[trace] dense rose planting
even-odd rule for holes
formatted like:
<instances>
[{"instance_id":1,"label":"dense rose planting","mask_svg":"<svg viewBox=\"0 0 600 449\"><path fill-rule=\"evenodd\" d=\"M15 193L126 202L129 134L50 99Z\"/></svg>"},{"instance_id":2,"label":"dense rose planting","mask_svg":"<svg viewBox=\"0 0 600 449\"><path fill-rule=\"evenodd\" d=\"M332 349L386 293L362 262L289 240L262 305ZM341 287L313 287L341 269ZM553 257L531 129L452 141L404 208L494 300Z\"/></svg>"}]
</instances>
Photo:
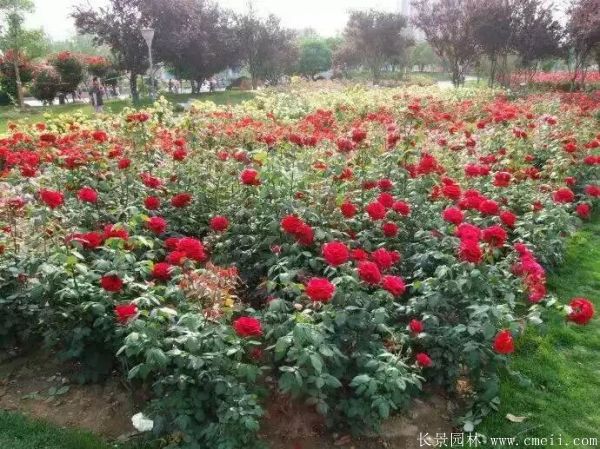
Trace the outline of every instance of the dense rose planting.
<instances>
[{"instance_id":1,"label":"dense rose planting","mask_svg":"<svg viewBox=\"0 0 600 449\"><path fill-rule=\"evenodd\" d=\"M80 362L82 380L97 380L125 360L131 382L147 381L156 395L146 410L164 432L179 431L190 441L233 448L254 445L265 402L272 389L313 406L331 426L359 432L375 427L391 414L408 406L426 382L454 391L460 381L467 381L473 392L471 407L460 422L469 431L497 404L498 374L518 348L523 326L539 324L546 313L563 313L566 325L585 325L594 317L593 305L583 297L559 306L546 290L546 270L561 260L565 239L578 223L592 216L600 198L600 130L595 119L600 103L594 96L549 94L510 100L487 91L457 91L432 96L423 91L349 89L345 91L266 93L244 106L223 108L203 103L177 118L161 101L146 112L126 111L108 121L68 117L25 129L14 128L0 142L1 197L0 284L0 344L27 346L42 338L66 357Z\"/></svg>"}]
</instances>

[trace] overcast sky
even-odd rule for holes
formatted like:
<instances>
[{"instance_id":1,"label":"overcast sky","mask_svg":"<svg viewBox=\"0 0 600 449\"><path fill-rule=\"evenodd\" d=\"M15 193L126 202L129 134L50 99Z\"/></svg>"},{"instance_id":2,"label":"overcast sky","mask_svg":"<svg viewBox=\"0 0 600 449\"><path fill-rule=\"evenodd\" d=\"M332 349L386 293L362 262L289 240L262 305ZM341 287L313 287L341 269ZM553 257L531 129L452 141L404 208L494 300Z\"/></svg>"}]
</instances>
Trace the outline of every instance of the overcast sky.
<instances>
[{"instance_id":1,"label":"overcast sky","mask_svg":"<svg viewBox=\"0 0 600 449\"><path fill-rule=\"evenodd\" d=\"M402 0L253 0L254 7L261 14L273 13L280 17L285 26L298 29L312 28L322 35L331 36L341 32L346 22L348 10L373 8L394 11L399 10ZM88 3L94 6L101 6L108 0L34 0L36 8L35 12L28 17L28 25L37 28L41 27L54 39L60 40L68 38L75 33L72 19L69 17L74 5ZM218 0L219 5L242 12L247 9L248 0ZM564 8L568 0L555 0L555 4Z\"/></svg>"},{"instance_id":2,"label":"overcast sky","mask_svg":"<svg viewBox=\"0 0 600 449\"><path fill-rule=\"evenodd\" d=\"M351 9L366 9L371 8L391 10L395 10L400 0L257 0L253 0L254 6L261 14L273 13L280 17L285 26L300 29L309 27L324 35L334 35L343 29L347 18L347 11ZM68 17L74 5L88 2L93 6L100 6L106 3L106 0L35 0L36 11L28 17L27 24L32 27L41 27L54 39L63 39L67 38L75 33L72 19ZM247 0L218 0L219 5L239 11L244 11L247 7Z\"/></svg>"}]
</instances>

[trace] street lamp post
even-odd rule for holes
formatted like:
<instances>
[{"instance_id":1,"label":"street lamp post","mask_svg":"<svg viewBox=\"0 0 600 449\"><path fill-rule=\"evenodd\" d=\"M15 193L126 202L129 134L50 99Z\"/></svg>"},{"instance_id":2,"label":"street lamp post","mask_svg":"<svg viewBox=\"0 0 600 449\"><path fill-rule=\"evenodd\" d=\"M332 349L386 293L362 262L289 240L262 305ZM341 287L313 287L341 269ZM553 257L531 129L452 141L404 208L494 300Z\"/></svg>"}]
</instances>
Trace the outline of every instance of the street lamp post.
<instances>
[{"instance_id":1,"label":"street lamp post","mask_svg":"<svg viewBox=\"0 0 600 449\"><path fill-rule=\"evenodd\" d=\"M154 37L155 31L153 28L146 27L141 29L141 33L143 37L147 44L149 53L150 73L151 87L150 92L150 96L153 100L155 96L154 85L153 58L152 51L152 42Z\"/></svg>"}]
</instances>

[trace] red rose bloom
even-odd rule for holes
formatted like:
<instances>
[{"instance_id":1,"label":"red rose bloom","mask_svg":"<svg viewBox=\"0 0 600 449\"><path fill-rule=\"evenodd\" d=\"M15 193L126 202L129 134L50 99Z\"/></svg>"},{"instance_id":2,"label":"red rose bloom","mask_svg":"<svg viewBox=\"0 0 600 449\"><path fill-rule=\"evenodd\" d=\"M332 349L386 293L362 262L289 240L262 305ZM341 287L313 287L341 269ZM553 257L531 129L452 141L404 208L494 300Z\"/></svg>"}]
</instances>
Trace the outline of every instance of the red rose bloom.
<instances>
[{"instance_id":1,"label":"red rose bloom","mask_svg":"<svg viewBox=\"0 0 600 449\"><path fill-rule=\"evenodd\" d=\"M330 301L335 293L336 288L328 279L324 278L318 278L314 277L308 280L306 285L305 292L310 299L314 302L326 302Z\"/></svg>"},{"instance_id":2,"label":"red rose bloom","mask_svg":"<svg viewBox=\"0 0 600 449\"><path fill-rule=\"evenodd\" d=\"M164 262L160 262L153 265L152 276L156 279L163 281L167 281L171 279L171 272L172 266L168 263Z\"/></svg>"},{"instance_id":3,"label":"red rose bloom","mask_svg":"<svg viewBox=\"0 0 600 449\"><path fill-rule=\"evenodd\" d=\"M294 215L288 215L283 217L280 223L281 227L286 233L294 235L298 233L300 229L304 224L304 223L301 219Z\"/></svg>"},{"instance_id":4,"label":"red rose bloom","mask_svg":"<svg viewBox=\"0 0 600 449\"><path fill-rule=\"evenodd\" d=\"M471 224L467 223L461 223L456 230L455 235L462 240L473 240L478 241L481 235L481 230L477 227Z\"/></svg>"},{"instance_id":5,"label":"red rose bloom","mask_svg":"<svg viewBox=\"0 0 600 449\"><path fill-rule=\"evenodd\" d=\"M360 261L358 265L358 274L361 280L368 284L375 285L380 284L382 276L378 267L374 262L366 261Z\"/></svg>"},{"instance_id":6,"label":"red rose bloom","mask_svg":"<svg viewBox=\"0 0 600 449\"><path fill-rule=\"evenodd\" d=\"M404 282L402 278L398 276L387 275L382 277L382 287L396 297L401 296L406 291L406 287Z\"/></svg>"},{"instance_id":7,"label":"red rose bloom","mask_svg":"<svg viewBox=\"0 0 600 449\"><path fill-rule=\"evenodd\" d=\"M98 195L96 191L92 188L88 187L84 187L78 191L78 198L82 201L92 203L96 203L98 198Z\"/></svg>"},{"instance_id":8,"label":"red rose bloom","mask_svg":"<svg viewBox=\"0 0 600 449\"><path fill-rule=\"evenodd\" d=\"M121 290L123 286L123 281L116 275L106 275L101 277L101 287L105 290L109 292L117 292Z\"/></svg>"},{"instance_id":9,"label":"red rose bloom","mask_svg":"<svg viewBox=\"0 0 600 449\"><path fill-rule=\"evenodd\" d=\"M477 264L481 262L483 258L483 253L477 241L468 239L470 240L462 240L460 244L459 252L459 256L460 260Z\"/></svg>"},{"instance_id":10,"label":"red rose bloom","mask_svg":"<svg viewBox=\"0 0 600 449\"><path fill-rule=\"evenodd\" d=\"M125 159L120 159L118 162L118 168L121 170L127 169L131 164L131 160L129 159L123 158Z\"/></svg>"},{"instance_id":11,"label":"red rose bloom","mask_svg":"<svg viewBox=\"0 0 600 449\"><path fill-rule=\"evenodd\" d=\"M211 229L217 232L223 232L227 230L229 226L229 220L224 216L219 216L221 215L213 217L210 221L210 225Z\"/></svg>"},{"instance_id":12,"label":"red rose bloom","mask_svg":"<svg viewBox=\"0 0 600 449\"><path fill-rule=\"evenodd\" d=\"M394 203L394 198L390 193L386 192L382 192L377 198L377 202L381 204L387 209L392 207Z\"/></svg>"},{"instance_id":13,"label":"red rose bloom","mask_svg":"<svg viewBox=\"0 0 600 449\"><path fill-rule=\"evenodd\" d=\"M415 357L418 364L422 367L426 368L432 366L433 362L429 356L425 353L417 353Z\"/></svg>"},{"instance_id":14,"label":"red rose bloom","mask_svg":"<svg viewBox=\"0 0 600 449\"><path fill-rule=\"evenodd\" d=\"M116 238L124 240L128 240L129 235L126 229L110 224L104 227L104 238L107 239L112 238Z\"/></svg>"},{"instance_id":15,"label":"red rose bloom","mask_svg":"<svg viewBox=\"0 0 600 449\"><path fill-rule=\"evenodd\" d=\"M573 298L569 304L571 311L568 316L568 320L580 325L585 325L593 318L595 310L593 305L588 299L584 298Z\"/></svg>"},{"instance_id":16,"label":"red rose bloom","mask_svg":"<svg viewBox=\"0 0 600 449\"><path fill-rule=\"evenodd\" d=\"M245 185L249 185L253 186L260 185L260 181L258 172L257 171L253 169L247 168L242 171L240 175L240 181Z\"/></svg>"},{"instance_id":17,"label":"red rose bloom","mask_svg":"<svg viewBox=\"0 0 600 449\"><path fill-rule=\"evenodd\" d=\"M187 156L187 152L186 150L182 148L178 148L173 154L173 159L176 161L183 161Z\"/></svg>"},{"instance_id":18,"label":"red rose bloom","mask_svg":"<svg viewBox=\"0 0 600 449\"><path fill-rule=\"evenodd\" d=\"M40 192L40 198L46 205L52 209L54 209L60 206L64 203L64 195L60 192L52 190L46 189L41 189Z\"/></svg>"},{"instance_id":19,"label":"red rose bloom","mask_svg":"<svg viewBox=\"0 0 600 449\"><path fill-rule=\"evenodd\" d=\"M368 260L369 256L367 252L364 250L360 248L356 248L356 249L351 250L351 258L356 261Z\"/></svg>"},{"instance_id":20,"label":"red rose bloom","mask_svg":"<svg viewBox=\"0 0 600 449\"><path fill-rule=\"evenodd\" d=\"M146 224L148 228L149 229L156 234L161 234L165 231L167 227L167 223L165 219L161 217L151 217L147 222Z\"/></svg>"},{"instance_id":21,"label":"red rose bloom","mask_svg":"<svg viewBox=\"0 0 600 449\"><path fill-rule=\"evenodd\" d=\"M600 186L596 185L589 185L585 187L584 191L588 196L593 197L600 197Z\"/></svg>"},{"instance_id":22,"label":"red rose bloom","mask_svg":"<svg viewBox=\"0 0 600 449\"><path fill-rule=\"evenodd\" d=\"M191 203L192 197L192 195L187 193L182 193L175 195L171 200L171 205L174 207L178 208L182 208L187 206Z\"/></svg>"},{"instance_id":23,"label":"red rose bloom","mask_svg":"<svg viewBox=\"0 0 600 449\"><path fill-rule=\"evenodd\" d=\"M207 258L204 247L201 241L193 238L187 238L187 237L179 240L177 244L176 250L185 254L186 257L195 261L199 262L203 262Z\"/></svg>"},{"instance_id":24,"label":"red rose bloom","mask_svg":"<svg viewBox=\"0 0 600 449\"><path fill-rule=\"evenodd\" d=\"M591 214L591 207L590 205L585 203L580 203L582 204L578 204L576 208L576 212L580 218L585 219L589 219Z\"/></svg>"},{"instance_id":25,"label":"red rose bloom","mask_svg":"<svg viewBox=\"0 0 600 449\"><path fill-rule=\"evenodd\" d=\"M398 232L398 227L395 223L391 222L387 222L383 224L382 225L382 230L385 236L391 238L397 236Z\"/></svg>"},{"instance_id":26,"label":"red rose bloom","mask_svg":"<svg viewBox=\"0 0 600 449\"><path fill-rule=\"evenodd\" d=\"M509 211L502 211L499 216L504 225L510 228L514 228L515 224L516 224L517 216L513 213Z\"/></svg>"},{"instance_id":27,"label":"red rose bloom","mask_svg":"<svg viewBox=\"0 0 600 449\"><path fill-rule=\"evenodd\" d=\"M422 321L414 319L413 319L409 322L409 326L410 331L416 334L422 333L424 329L424 325Z\"/></svg>"},{"instance_id":28,"label":"red rose bloom","mask_svg":"<svg viewBox=\"0 0 600 449\"><path fill-rule=\"evenodd\" d=\"M95 249L102 245L104 241L104 234L97 232L89 232L81 235L80 238L85 249Z\"/></svg>"},{"instance_id":29,"label":"red rose bloom","mask_svg":"<svg viewBox=\"0 0 600 449\"><path fill-rule=\"evenodd\" d=\"M568 203L572 202L575 198L574 194L570 189L566 187L563 187L554 192L553 197L554 201L558 203Z\"/></svg>"},{"instance_id":30,"label":"red rose bloom","mask_svg":"<svg viewBox=\"0 0 600 449\"><path fill-rule=\"evenodd\" d=\"M154 196L150 196L146 198L145 197L144 204L147 210L155 210L159 208L160 206L160 200L158 197Z\"/></svg>"},{"instance_id":31,"label":"red rose bloom","mask_svg":"<svg viewBox=\"0 0 600 449\"><path fill-rule=\"evenodd\" d=\"M493 347L496 352L500 354L509 354L514 352L514 343L512 335L509 330L501 330L496 336L493 343Z\"/></svg>"},{"instance_id":32,"label":"red rose bloom","mask_svg":"<svg viewBox=\"0 0 600 449\"><path fill-rule=\"evenodd\" d=\"M114 311L116 316L119 323L123 324L127 323L130 319L136 315L138 311L136 304L120 304L116 305Z\"/></svg>"},{"instance_id":33,"label":"red rose bloom","mask_svg":"<svg viewBox=\"0 0 600 449\"><path fill-rule=\"evenodd\" d=\"M507 172L499 172L495 175L493 184L497 187L508 187L512 178L511 174Z\"/></svg>"},{"instance_id":34,"label":"red rose bloom","mask_svg":"<svg viewBox=\"0 0 600 449\"><path fill-rule=\"evenodd\" d=\"M349 251L346 245L340 242L335 241L324 244L322 248L322 254L328 264L335 267L343 264L348 261L350 256Z\"/></svg>"},{"instance_id":35,"label":"red rose bloom","mask_svg":"<svg viewBox=\"0 0 600 449\"><path fill-rule=\"evenodd\" d=\"M379 202L375 201L367 205L365 209L368 214L372 220L379 220L384 218L387 212L385 206Z\"/></svg>"},{"instance_id":36,"label":"red rose bloom","mask_svg":"<svg viewBox=\"0 0 600 449\"><path fill-rule=\"evenodd\" d=\"M458 225L464 220L464 214L461 210L456 207L448 207L443 211L442 216L445 221Z\"/></svg>"},{"instance_id":37,"label":"red rose bloom","mask_svg":"<svg viewBox=\"0 0 600 449\"><path fill-rule=\"evenodd\" d=\"M489 215L495 215L498 213L499 209L498 203L492 200L487 199L481 202L479 206L479 211L484 214Z\"/></svg>"},{"instance_id":38,"label":"red rose bloom","mask_svg":"<svg viewBox=\"0 0 600 449\"><path fill-rule=\"evenodd\" d=\"M385 248L379 248L371 254L371 258L377 265L381 270L386 270L392 267L395 263L399 261L399 253L387 251Z\"/></svg>"},{"instance_id":39,"label":"red rose bloom","mask_svg":"<svg viewBox=\"0 0 600 449\"><path fill-rule=\"evenodd\" d=\"M344 202L340 207L340 209L345 218L352 218L357 212L357 208L353 203L349 202Z\"/></svg>"},{"instance_id":40,"label":"red rose bloom","mask_svg":"<svg viewBox=\"0 0 600 449\"><path fill-rule=\"evenodd\" d=\"M244 338L261 336L263 332L261 323L258 319L251 317L240 317L233 322L233 327L235 331L239 336Z\"/></svg>"},{"instance_id":41,"label":"red rose bloom","mask_svg":"<svg viewBox=\"0 0 600 449\"><path fill-rule=\"evenodd\" d=\"M403 201L397 201L392 205L392 209L399 214L404 216L408 216L410 214L411 210L410 205L407 203Z\"/></svg>"},{"instance_id":42,"label":"red rose bloom","mask_svg":"<svg viewBox=\"0 0 600 449\"><path fill-rule=\"evenodd\" d=\"M486 228L482 231L482 240L489 244L493 247L502 247L505 243L507 239L507 234L505 230L499 226L496 225Z\"/></svg>"},{"instance_id":43,"label":"red rose bloom","mask_svg":"<svg viewBox=\"0 0 600 449\"><path fill-rule=\"evenodd\" d=\"M172 265L176 265L178 266L182 265L185 260L187 257L186 253L183 251L171 251L166 257L166 262Z\"/></svg>"}]
</instances>

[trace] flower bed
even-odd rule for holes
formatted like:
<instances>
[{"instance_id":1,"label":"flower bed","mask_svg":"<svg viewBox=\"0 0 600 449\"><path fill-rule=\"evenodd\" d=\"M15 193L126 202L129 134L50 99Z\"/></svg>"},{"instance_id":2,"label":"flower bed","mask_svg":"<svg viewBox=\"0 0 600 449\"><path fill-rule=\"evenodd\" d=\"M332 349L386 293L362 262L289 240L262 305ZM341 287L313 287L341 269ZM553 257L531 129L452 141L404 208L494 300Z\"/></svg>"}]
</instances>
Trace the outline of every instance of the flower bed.
<instances>
[{"instance_id":1,"label":"flower bed","mask_svg":"<svg viewBox=\"0 0 600 449\"><path fill-rule=\"evenodd\" d=\"M565 238L582 219L588 219L600 195L600 135L595 118L600 104L595 97L549 94L510 101L490 91L474 90L429 94L426 90L352 89L321 92L303 90L264 94L242 106L223 108L201 103L182 116L175 116L163 101L150 110L97 119L65 117L26 129L14 129L0 143L2 246L0 261L0 344L26 347L42 340L68 359L78 361L81 381L96 380L119 368L134 384L154 391L143 418L145 430L168 434L172 446L232 448L255 445L265 404L273 392L300 400L316 410L331 427L359 433L376 429L383 419L409 406L424 384L438 385L451 393L466 385L469 408L460 422L468 432L498 403L498 371L505 367L526 324L540 324L545 313L564 313L569 323L586 324L595 313L586 298L575 298L570 305L558 304L545 289L545 272L561 261Z\"/></svg>"}]
</instances>

